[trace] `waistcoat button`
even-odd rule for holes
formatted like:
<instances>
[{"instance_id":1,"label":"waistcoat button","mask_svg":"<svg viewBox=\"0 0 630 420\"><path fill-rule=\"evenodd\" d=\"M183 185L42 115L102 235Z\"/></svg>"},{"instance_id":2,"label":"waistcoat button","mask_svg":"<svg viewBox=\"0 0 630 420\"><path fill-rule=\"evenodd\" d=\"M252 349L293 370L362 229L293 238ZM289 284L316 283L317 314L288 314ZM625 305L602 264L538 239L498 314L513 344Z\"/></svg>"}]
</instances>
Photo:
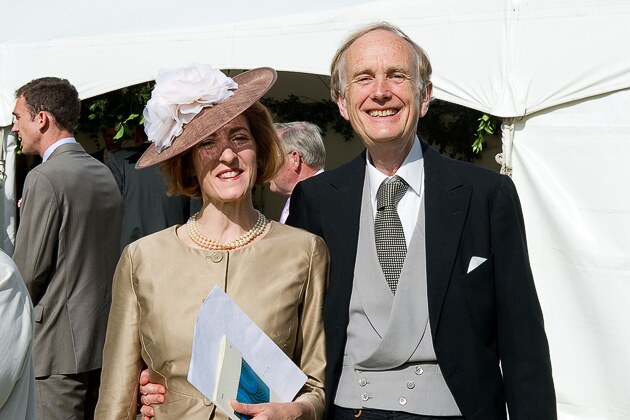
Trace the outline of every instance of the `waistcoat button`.
<instances>
[{"instance_id":1,"label":"waistcoat button","mask_svg":"<svg viewBox=\"0 0 630 420\"><path fill-rule=\"evenodd\" d=\"M362 387L366 385L367 384L367 380L364 378L360 378L359 381L359 385Z\"/></svg>"},{"instance_id":2,"label":"waistcoat button","mask_svg":"<svg viewBox=\"0 0 630 420\"><path fill-rule=\"evenodd\" d=\"M412 381L408 381L406 385L408 389L412 389L415 388L415 383Z\"/></svg>"},{"instance_id":3,"label":"waistcoat button","mask_svg":"<svg viewBox=\"0 0 630 420\"><path fill-rule=\"evenodd\" d=\"M361 396L361 400L364 401L368 401L370 397L369 396L367 393L362 393Z\"/></svg>"},{"instance_id":4,"label":"waistcoat button","mask_svg":"<svg viewBox=\"0 0 630 420\"><path fill-rule=\"evenodd\" d=\"M418 376L419 375L423 374L423 371L422 367L418 366L415 368L415 372Z\"/></svg>"},{"instance_id":5,"label":"waistcoat button","mask_svg":"<svg viewBox=\"0 0 630 420\"><path fill-rule=\"evenodd\" d=\"M407 399L404 397L400 397L398 403L399 401L399 404L404 406L405 405L407 404Z\"/></svg>"}]
</instances>

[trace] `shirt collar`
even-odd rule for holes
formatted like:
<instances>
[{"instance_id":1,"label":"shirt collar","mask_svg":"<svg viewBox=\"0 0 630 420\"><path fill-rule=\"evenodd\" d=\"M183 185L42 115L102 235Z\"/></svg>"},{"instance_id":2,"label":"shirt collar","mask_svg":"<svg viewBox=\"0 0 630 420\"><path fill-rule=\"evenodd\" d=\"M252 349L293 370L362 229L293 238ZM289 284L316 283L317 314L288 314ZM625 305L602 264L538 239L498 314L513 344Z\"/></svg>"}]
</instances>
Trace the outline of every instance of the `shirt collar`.
<instances>
[{"instance_id":1,"label":"shirt collar","mask_svg":"<svg viewBox=\"0 0 630 420\"><path fill-rule=\"evenodd\" d=\"M409 186L408 190L420 196L422 191L423 158L422 151L418 137L416 135L412 147L412 148L401 166L395 174L405 180ZM392 177L387 176L374 167L370 160L369 151L366 152L367 170L370 192L371 201L375 206L378 189L383 181Z\"/></svg>"},{"instance_id":2,"label":"shirt collar","mask_svg":"<svg viewBox=\"0 0 630 420\"><path fill-rule=\"evenodd\" d=\"M42 158L42 162L46 162L49 158L52 153L59 147L64 144L73 143L77 143L75 139L71 137L67 137L59 140L58 140L52 144L46 149Z\"/></svg>"}]
</instances>

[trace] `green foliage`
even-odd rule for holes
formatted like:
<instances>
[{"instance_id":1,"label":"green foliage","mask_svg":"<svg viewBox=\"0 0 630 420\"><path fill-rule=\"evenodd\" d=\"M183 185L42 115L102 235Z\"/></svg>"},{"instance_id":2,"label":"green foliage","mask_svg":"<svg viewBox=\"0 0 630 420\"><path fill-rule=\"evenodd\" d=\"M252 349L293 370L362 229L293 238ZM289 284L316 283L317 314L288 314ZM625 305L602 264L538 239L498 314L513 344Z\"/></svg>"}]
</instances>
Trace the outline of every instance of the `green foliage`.
<instances>
[{"instance_id":1,"label":"green foliage","mask_svg":"<svg viewBox=\"0 0 630 420\"><path fill-rule=\"evenodd\" d=\"M444 101L436 100L432 103L426 116L420 120L418 131L421 137L430 144L438 145L439 151L452 157L468 161L476 160L482 151L486 136L494 133L499 121L496 117ZM82 110L77 129L92 134L99 134L107 128L113 128L115 132L114 140L119 141L132 137L144 123L143 110L150 97L155 82L146 82L84 100L82 104ZM260 100L270 111L276 122L307 121L317 124L325 135L330 128L347 142L355 136L351 125L341 116L335 103L329 100L318 100L290 95L284 99L265 97Z\"/></svg>"},{"instance_id":2,"label":"green foliage","mask_svg":"<svg viewBox=\"0 0 630 420\"><path fill-rule=\"evenodd\" d=\"M115 132L114 140L121 140L133 137L135 129L144 124L143 110L150 97L154 82L149 82L132 86L84 100L82 104L82 110L77 129L90 133L99 133L108 128L114 128ZM348 141L352 138L353 132L349 123L341 117L335 104L329 100L305 100L294 95L290 95L286 99L264 98L260 101L271 111L275 121L284 122L302 120L311 122L318 125L325 135L328 128L332 129Z\"/></svg>"},{"instance_id":3,"label":"green foliage","mask_svg":"<svg viewBox=\"0 0 630 420\"><path fill-rule=\"evenodd\" d=\"M498 123L496 117L491 116L487 114L483 114L477 121L479 121L474 141L472 145L472 149L474 153L479 154L483 149L483 145L485 141L485 134L490 135L494 134L496 126Z\"/></svg>"},{"instance_id":4,"label":"green foliage","mask_svg":"<svg viewBox=\"0 0 630 420\"><path fill-rule=\"evenodd\" d=\"M472 161L479 158L479 154L483 147L474 146L479 140L483 146L484 135L493 133L498 121L496 117L487 115L475 110L440 100L434 100L430 105L428 113L419 122L418 131L419 135L430 144L437 145L440 152L454 158L466 161Z\"/></svg>"},{"instance_id":5,"label":"green foliage","mask_svg":"<svg viewBox=\"0 0 630 420\"><path fill-rule=\"evenodd\" d=\"M280 100L273 98L264 98L260 101L269 109L273 116L275 122L307 121L317 125L322 129L324 136L329 128L342 136L345 141L350 141L354 134L351 126L339 113L337 105L333 102L329 100L318 100L308 99L305 101L300 97L291 94L285 99Z\"/></svg>"},{"instance_id":6,"label":"green foliage","mask_svg":"<svg viewBox=\"0 0 630 420\"><path fill-rule=\"evenodd\" d=\"M114 140L118 141L133 137L135 130L145 122L142 114L143 110L150 97L154 82L147 82L128 87L91 98L82 101L82 111L76 129L90 133L97 134L108 128L114 128L115 132Z\"/></svg>"}]
</instances>

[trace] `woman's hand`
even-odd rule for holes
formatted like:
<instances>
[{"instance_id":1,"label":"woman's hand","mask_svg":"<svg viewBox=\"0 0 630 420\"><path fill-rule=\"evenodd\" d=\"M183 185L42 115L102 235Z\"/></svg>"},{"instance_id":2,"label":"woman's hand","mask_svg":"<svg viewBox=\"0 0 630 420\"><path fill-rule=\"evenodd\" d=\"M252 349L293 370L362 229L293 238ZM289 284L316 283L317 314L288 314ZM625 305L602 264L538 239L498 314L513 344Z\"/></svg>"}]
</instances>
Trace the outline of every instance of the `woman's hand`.
<instances>
[{"instance_id":1,"label":"woman's hand","mask_svg":"<svg viewBox=\"0 0 630 420\"><path fill-rule=\"evenodd\" d=\"M298 419L311 420L315 420L315 411L313 405L308 402L274 403L254 404L244 404L232 399L231 406L236 412L254 417L258 420L293 420Z\"/></svg>"},{"instance_id":2,"label":"woman's hand","mask_svg":"<svg viewBox=\"0 0 630 420\"><path fill-rule=\"evenodd\" d=\"M155 415L154 410L151 404L162 404L165 400L165 394L166 390L163 385L150 383L149 374L148 369L144 369L141 373L139 379L139 403L142 404L140 411L142 415L142 420L150 420Z\"/></svg>"}]
</instances>

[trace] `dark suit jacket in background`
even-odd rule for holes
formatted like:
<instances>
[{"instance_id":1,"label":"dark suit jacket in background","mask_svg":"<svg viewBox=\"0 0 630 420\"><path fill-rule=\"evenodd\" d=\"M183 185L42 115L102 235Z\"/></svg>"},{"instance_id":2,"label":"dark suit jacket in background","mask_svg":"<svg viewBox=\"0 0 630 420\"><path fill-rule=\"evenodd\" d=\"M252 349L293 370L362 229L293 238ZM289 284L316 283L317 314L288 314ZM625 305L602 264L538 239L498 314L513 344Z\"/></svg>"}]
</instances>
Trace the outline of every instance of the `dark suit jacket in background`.
<instances>
[{"instance_id":1,"label":"dark suit jacket in background","mask_svg":"<svg viewBox=\"0 0 630 420\"><path fill-rule=\"evenodd\" d=\"M13 257L27 285L35 310L35 333L33 354L36 377L54 374L74 374L101 368L101 359L111 298L111 288L113 273L118 260L122 207L121 196L111 173L104 165L87 154L80 144L63 144L53 152L49 159L29 172L25 181L20 212L21 220L17 231L16 246Z\"/></svg>"},{"instance_id":2,"label":"dark suit jacket in background","mask_svg":"<svg viewBox=\"0 0 630 420\"><path fill-rule=\"evenodd\" d=\"M191 201L188 197L180 196L167 196L167 185L157 165L139 170L135 169L135 165L139 158L150 144L146 143L140 147L120 149L109 154L107 165L113 174L123 198L123 214L120 247L121 251L128 244L142 237L177 224L184 224L193 212L198 211L201 206L198 200Z\"/></svg>"},{"instance_id":3,"label":"dark suit jacket in background","mask_svg":"<svg viewBox=\"0 0 630 420\"><path fill-rule=\"evenodd\" d=\"M425 176L425 191L427 283L430 325L437 359L446 381L464 417L469 420L506 419L506 401L512 420L544 420L556 418L555 396L547 340L544 330L542 314L535 289L529 262L521 206L514 186L509 177L441 156L422 142ZM326 381L327 414L331 416L343 359L359 228L361 204L366 162L364 153L350 163L302 182L293 191L288 224L303 228L322 237L329 247L331 259L330 278L324 312L328 361ZM488 259L468 274L469 262L474 255Z\"/></svg>"}]
</instances>

